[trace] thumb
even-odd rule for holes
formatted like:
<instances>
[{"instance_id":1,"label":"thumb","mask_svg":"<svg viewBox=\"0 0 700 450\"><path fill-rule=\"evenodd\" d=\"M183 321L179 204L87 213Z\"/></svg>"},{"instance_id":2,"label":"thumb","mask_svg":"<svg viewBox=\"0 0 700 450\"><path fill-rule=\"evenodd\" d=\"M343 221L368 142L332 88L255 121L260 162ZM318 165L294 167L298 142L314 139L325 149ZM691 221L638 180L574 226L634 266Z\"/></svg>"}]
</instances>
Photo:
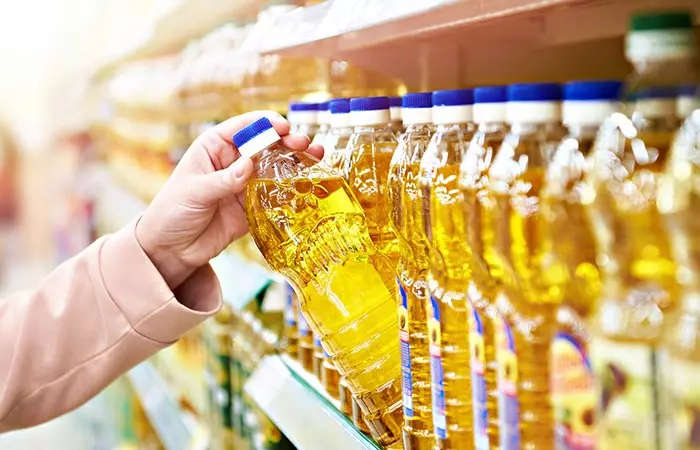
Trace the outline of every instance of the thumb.
<instances>
[{"instance_id":1,"label":"thumb","mask_svg":"<svg viewBox=\"0 0 700 450\"><path fill-rule=\"evenodd\" d=\"M205 204L209 204L217 202L238 193L242 192L246 186L253 172L253 164L250 158L241 156L227 168L203 175L203 183L201 183L201 188L196 189L198 198Z\"/></svg>"}]
</instances>

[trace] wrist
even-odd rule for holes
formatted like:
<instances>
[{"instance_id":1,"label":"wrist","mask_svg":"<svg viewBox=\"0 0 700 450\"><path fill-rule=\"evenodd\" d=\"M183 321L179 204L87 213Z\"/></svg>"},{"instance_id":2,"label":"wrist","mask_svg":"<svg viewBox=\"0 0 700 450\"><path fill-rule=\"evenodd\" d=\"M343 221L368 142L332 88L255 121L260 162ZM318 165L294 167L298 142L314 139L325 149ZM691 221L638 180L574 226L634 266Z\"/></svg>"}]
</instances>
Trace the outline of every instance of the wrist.
<instances>
[{"instance_id":1,"label":"wrist","mask_svg":"<svg viewBox=\"0 0 700 450\"><path fill-rule=\"evenodd\" d=\"M152 234L147 231L143 217L137 221L135 236L138 244L158 271L170 289L175 290L194 272L194 268L190 268L184 261L175 254L164 247L160 246L149 237Z\"/></svg>"}]
</instances>

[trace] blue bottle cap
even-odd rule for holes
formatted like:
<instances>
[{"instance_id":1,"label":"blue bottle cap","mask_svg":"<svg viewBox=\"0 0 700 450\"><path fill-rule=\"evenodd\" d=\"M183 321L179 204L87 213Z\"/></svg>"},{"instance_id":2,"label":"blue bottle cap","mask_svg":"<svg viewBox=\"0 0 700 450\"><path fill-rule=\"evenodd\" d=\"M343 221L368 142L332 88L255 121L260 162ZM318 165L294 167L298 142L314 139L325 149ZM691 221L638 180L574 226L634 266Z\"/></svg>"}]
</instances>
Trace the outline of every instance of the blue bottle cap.
<instances>
[{"instance_id":1,"label":"blue bottle cap","mask_svg":"<svg viewBox=\"0 0 700 450\"><path fill-rule=\"evenodd\" d=\"M508 97L507 86L482 86L474 89L474 103L502 103L507 101Z\"/></svg>"},{"instance_id":2,"label":"blue bottle cap","mask_svg":"<svg viewBox=\"0 0 700 450\"><path fill-rule=\"evenodd\" d=\"M686 84L684 85L680 85L678 88L678 96L700 96L700 85Z\"/></svg>"},{"instance_id":3,"label":"blue bottle cap","mask_svg":"<svg viewBox=\"0 0 700 450\"><path fill-rule=\"evenodd\" d=\"M329 101L325 101L325 102L318 103L318 111L328 111L329 109Z\"/></svg>"},{"instance_id":4,"label":"blue bottle cap","mask_svg":"<svg viewBox=\"0 0 700 450\"><path fill-rule=\"evenodd\" d=\"M423 92L421 93L413 93L405 94L402 99L402 108L430 108L433 106L432 101L432 94L429 92Z\"/></svg>"},{"instance_id":5,"label":"blue bottle cap","mask_svg":"<svg viewBox=\"0 0 700 450\"><path fill-rule=\"evenodd\" d=\"M632 94L633 99L638 100L663 99L671 99L675 98L678 94L678 86L656 86L642 89Z\"/></svg>"},{"instance_id":6,"label":"blue bottle cap","mask_svg":"<svg viewBox=\"0 0 700 450\"><path fill-rule=\"evenodd\" d=\"M554 83L521 83L519 84L513 84L508 86L508 101L512 102L543 101L558 101L562 99L561 85Z\"/></svg>"},{"instance_id":7,"label":"blue bottle cap","mask_svg":"<svg viewBox=\"0 0 700 450\"><path fill-rule=\"evenodd\" d=\"M338 99L334 99L329 102L329 109L331 114L341 114L350 112L350 100L345 98L340 98Z\"/></svg>"},{"instance_id":8,"label":"blue bottle cap","mask_svg":"<svg viewBox=\"0 0 700 450\"><path fill-rule=\"evenodd\" d=\"M376 97L354 98L350 100L350 111L364 111L387 110L390 108L389 98L385 96L379 96L381 97Z\"/></svg>"},{"instance_id":9,"label":"blue bottle cap","mask_svg":"<svg viewBox=\"0 0 700 450\"><path fill-rule=\"evenodd\" d=\"M262 117L234 134L232 139L235 145L239 148L241 147L259 135L268 130L273 129L273 126L268 118Z\"/></svg>"},{"instance_id":10,"label":"blue bottle cap","mask_svg":"<svg viewBox=\"0 0 700 450\"><path fill-rule=\"evenodd\" d=\"M297 102L293 102L289 104L288 110L291 111L318 111L319 107L318 103Z\"/></svg>"},{"instance_id":11,"label":"blue bottle cap","mask_svg":"<svg viewBox=\"0 0 700 450\"><path fill-rule=\"evenodd\" d=\"M402 98L398 96L391 96L393 97L389 97L390 105L390 107L401 107L402 105Z\"/></svg>"},{"instance_id":12,"label":"blue bottle cap","mask_svg":"<svg viewBox=\"0 0 700 450\"><path fill-rule=\"evenodd\" d=\"M600 100L615 101L620 99L621 92L623 84L619 81L615 80L602 80L598 81L575 81L569 82L563 85L564 100L573 101L593 101Z\"/></svg>"},{"instance_id":13,"label":"blue bottle cap","mask_svg":"<svg viewBox=\"0 0 700 450\"><path fill-rule=\"evenodd\" d=\"M455 106L472 105L474 102L474 89L457 89L455 90L444 90L434 91L432 95L432 101L434 106Z\"/></svg>"}]
</instances>

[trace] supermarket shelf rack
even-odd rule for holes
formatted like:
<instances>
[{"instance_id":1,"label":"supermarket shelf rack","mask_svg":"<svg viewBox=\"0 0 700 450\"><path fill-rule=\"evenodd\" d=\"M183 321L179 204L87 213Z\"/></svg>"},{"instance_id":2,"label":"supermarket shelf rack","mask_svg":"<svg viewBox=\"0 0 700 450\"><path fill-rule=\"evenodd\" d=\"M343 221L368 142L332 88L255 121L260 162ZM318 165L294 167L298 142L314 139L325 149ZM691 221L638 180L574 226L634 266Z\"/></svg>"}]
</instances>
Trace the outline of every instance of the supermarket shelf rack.
<instances>
[{"instance_id":1,"label":"supermarket shelf rack","mask_svg":"<svg viewBox=\"0 0 700 450\"><path fill-rule=\"evenodd\" d=\"M244 387L245 391L297 448L305 450L327 450L330 442L336 448L347 450L358 450L381 449L379 445L359 431L352 422L339 411L337 401L326 394L319 381L302 368L299 363L286 355L271 355L264 358Z\"/></svg>"},{"instance_id":2,"label":"supermarket shelf rack","mask_svg":"<svg viewBox=\"0 0 700 450\"><path fill-rule=\"evenodd\" d=\"M209 443L208 432L205 426L197 422L195 418L183 410L163 379L149 362L144 362L132 369L127 376L142 405L147 416L165 450L207 450Z\"/></svg>"}]
</instances>

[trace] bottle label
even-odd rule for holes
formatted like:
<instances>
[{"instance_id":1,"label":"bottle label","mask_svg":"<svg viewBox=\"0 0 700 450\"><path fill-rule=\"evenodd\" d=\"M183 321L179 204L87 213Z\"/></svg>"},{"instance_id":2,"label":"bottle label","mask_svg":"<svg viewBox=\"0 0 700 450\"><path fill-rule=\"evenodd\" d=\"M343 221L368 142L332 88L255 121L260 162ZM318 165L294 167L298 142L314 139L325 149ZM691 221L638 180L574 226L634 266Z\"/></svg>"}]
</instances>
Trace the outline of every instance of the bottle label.
<instances>
[{"instance_id":1,"label":"bottle label","mask_svg":"<svg viewBox=\"0 0 700 450\"><path fill-rule=\"evenodd\" d=\"M597 444L600 448L640 450L649 450L661 448L665 432L662 421L669 420L660 399L661 389L660 368L663 364L660 360L661 355L655 347L642 344L622 343L603 338L593 338L590 344L594 374L597 381L598 411Z\"/></svg>"},{"instance_id":2,"label":"bottle label","mask_svg":"<svg viewBox=\"0 0 700 450\"><path fill-rule=\"evenodd\" d=\"M295 298L293 289L291 285L287 284L287 295L285 307L284 312L284 317L286 324L293 327L297 325L297 320L295 310L296 309L294 304Z\"/></svg>"},{"instance_id":3,"label":"bottle label","mask_svg":"<svg viewBox=\"0 0 700 450\"><path fill-rule=\"evenodd\" d=\"M700 364L685 360L676 359L672 357L670 361L669 379L672 398L673 413L672 418L676 425L675 429L674 444L666 448L700 448L700 376Z\"/></svg>"},{"instance_id":4,"label":"bottle label","mask_svg":"<svg viewBox=\"0 0 700 450\"><path fill-rule=\"evenodd\" d=\"M410 348L409 333L408 311L407 294L401 283L397 277L397 283L400 296L400 304L398 308L399 332L401 361L402 373L402 387L404 411L404 416L411 419L414 415L412 401L412 374Z\"/></svg>"},{"instance_id":5,"label":"bottle label","mask_svg":"<svg viewBox=\"0 0 700 450\"><path fill-rule=\"evenodd\" d=\"M552 345L551 362L552 370L551 381L552 401L555 413L556 445L559 450L595 450L595 418L596 400L592 367L588 357L588 351L584 340L570 334L561 332L556 335Z\"/></svg>"},{"instance_id":6,"label":"bottle label","mask_svg":"<svg viewBox=\"0 0 700 450\"><path fill-rule=\"evenodd\" d=\"M497 380L499 404L498 405L501 446L501 450L518 450L520 446L519 419L519 405L517 395L518 371L518 364L513 333L510 325L505 317L499 316L496 320L495 327L498 368Z\"/></svg>"},{"instance_id":7,"label":"bottle label","mask_svg":"<svg viewBox=\"0 0 700 450\"><path fill-rule=\"evenodd\" d=\"M441 338L440 311L438 303L434 296L430 295L428 327L430 343L432 395L434 432L440 439L447 439L446 424L446 406L444 388L444 378L441 354Z\"/></svg>"},{"instance_id":8,"label":"bottle label","mask_svg":"<svg viewBox=\"0 0 700 450\"><path fill-rule=\"evenodd\" d=\"M469 318L470 340L470 357L472 388L473 414L474 416L474 441L476 450L489 450L488 425L488 414L487 399L488 395L485 376L485 361L484 328L481 315L478 310L474 307L474 303L480 301L482 296L475 284L471 282L467 293L469 301L470 313Z\"/></svg>"},{"instance_id":9,"label":"bottle label","mask_svg":"<svg viewBox=\"0 0 700 450\"><path fill-rule=\"evenodd\" d=\"M300 338L301 337L305 337L311 335L308 323L304 317L298 304L297 303L298 308L297 325Z\"/></svg>"}]
</instances>

